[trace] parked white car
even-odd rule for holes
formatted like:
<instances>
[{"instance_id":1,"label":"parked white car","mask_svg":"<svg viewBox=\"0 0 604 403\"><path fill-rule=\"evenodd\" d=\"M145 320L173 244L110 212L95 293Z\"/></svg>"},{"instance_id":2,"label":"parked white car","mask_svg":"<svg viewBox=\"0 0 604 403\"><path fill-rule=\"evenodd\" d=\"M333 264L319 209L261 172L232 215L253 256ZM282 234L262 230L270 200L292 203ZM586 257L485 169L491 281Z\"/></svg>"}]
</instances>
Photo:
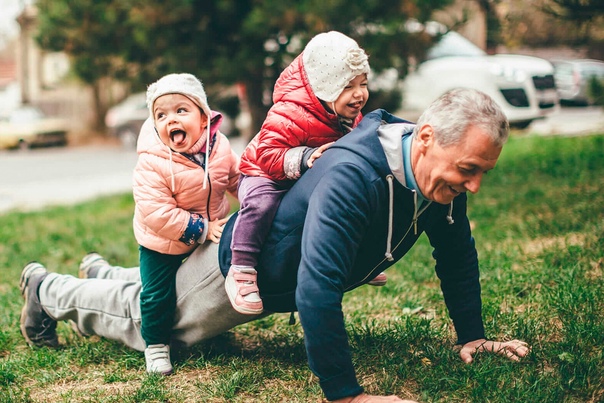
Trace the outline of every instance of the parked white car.
<instances>
[{"instance_id":1,"label":"parked white car","mask_svg":"<svg viewBox=\"0 0 604 403\"><path fill-rule=\"evenodd\" d=\"M507 54L489 55L458 33L451 31L444 35L427 53L427 59L406 76L403 82L403 110L423 111L434 100L449 90L457 88L471 88L480 90L491 96L502 108L512 127L525 128L534 120L542 118L560 108L554 80L554 69L551 63L546 60L529 56Z\"/></svg>"}]
</instances>

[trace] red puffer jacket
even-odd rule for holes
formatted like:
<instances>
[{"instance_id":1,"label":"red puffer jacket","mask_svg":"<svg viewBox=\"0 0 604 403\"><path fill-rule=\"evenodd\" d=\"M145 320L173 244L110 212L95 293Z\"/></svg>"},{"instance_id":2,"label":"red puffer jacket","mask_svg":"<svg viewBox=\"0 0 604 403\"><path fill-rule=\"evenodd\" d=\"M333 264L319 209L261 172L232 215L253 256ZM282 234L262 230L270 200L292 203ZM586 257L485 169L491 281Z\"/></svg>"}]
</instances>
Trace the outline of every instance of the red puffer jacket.
<instances>
[{"instance_id":1,"label":"red puffer jacket","mask_svg":"<svg viewBox=\"0 0 604 403\"><path fill-rule=\"evenodd\" d=\"M260 131L246 148L241 158L240 171L244 174L250 176L261 176L280 181L288 179L284 171L284 157L286 152L292 148L300 146L317 147L336 140L345 134L340 127L336 114L328 112L314 94L310 86L303 64L302 53L281 73L274 87L273 100L274 104L269 111ZM352 126L357 126L362 117L360 113Z\"/></svg>"}]
</instances>

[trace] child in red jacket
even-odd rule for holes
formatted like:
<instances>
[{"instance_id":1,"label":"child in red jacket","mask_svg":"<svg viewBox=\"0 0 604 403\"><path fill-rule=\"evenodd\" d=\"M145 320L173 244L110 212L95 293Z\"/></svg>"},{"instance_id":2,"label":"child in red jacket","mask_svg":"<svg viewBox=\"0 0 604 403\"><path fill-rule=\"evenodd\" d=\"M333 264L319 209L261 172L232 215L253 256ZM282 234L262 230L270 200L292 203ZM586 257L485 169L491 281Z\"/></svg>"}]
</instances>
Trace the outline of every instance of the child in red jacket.
<instances>
[{"instance_id":1,"label":"child in red jacket","mask_svg":"<svg viewBox=\"0 0 604 403\"><path fill-rule=\"evenodd\" d=\"M270 109L261 129L244 151L240 165L241 176L238 191L241 208L233 231L231 266L225 282L226 291L235 310L244 314L257 314L264 311L256 281L257 258L283 195L294 183L332 143L352 130L362 118L361 111L369 97L367 83L370 70L367 55L354 40L339 32L332 31L317 35L308 43L304 50L281 74L274 87L273 98L274 105ZM371 281L375 285L383 285L386 280L383 273Z\"/></svg>"}]
</instances>

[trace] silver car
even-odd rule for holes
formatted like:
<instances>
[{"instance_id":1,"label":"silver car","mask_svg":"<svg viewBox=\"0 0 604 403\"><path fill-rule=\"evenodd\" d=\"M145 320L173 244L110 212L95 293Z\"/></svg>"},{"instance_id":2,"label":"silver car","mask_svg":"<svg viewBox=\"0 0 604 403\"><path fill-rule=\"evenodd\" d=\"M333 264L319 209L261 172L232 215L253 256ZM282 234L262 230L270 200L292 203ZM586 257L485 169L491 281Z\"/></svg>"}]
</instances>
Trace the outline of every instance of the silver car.
<instances>
[{"instance_id":1,"label":"silver car","mask_svg":"<svg viewBox=\"0 0 604 403\"><path fill-rule=\"evenodd\" d=\"M561 103L584 106L593 104L593 98L589 90L590 80L596 78L604 83L604 62L599 60L589 59L575 59L573 60L552 60L555 70L555 82Z\"/></svg>"},{"instance_id":2,"label":"silver car","mask_svg":"<svg viewBox=\"0 0 604 403\"><path fill-rule=\"evenodd\" d=\"M128 96L125 100L109 109L105 117L105 122L112 135L118 138L122 144L127 148L135 148L137 141L139 132L142 125L149 116L149 112L146 103L146 92L140 92Z\"/></svg>"}]
</instances>

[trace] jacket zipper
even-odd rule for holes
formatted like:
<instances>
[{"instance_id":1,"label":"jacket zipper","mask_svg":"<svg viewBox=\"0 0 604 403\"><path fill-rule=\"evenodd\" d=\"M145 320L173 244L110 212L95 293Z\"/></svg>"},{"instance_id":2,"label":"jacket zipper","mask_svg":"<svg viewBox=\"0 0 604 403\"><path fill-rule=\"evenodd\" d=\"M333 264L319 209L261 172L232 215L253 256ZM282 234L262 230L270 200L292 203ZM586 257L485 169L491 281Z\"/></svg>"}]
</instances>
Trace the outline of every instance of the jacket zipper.
<instances>
[{"instance_id":1,"label":"jacket zipper","mask_svg":"<svg viewBox=\"0 0 604 403\"><path fill-rule=\"evenodd\" d=\"M418 210L417 207L417 194L413 189L414 199L414 216L412 222L404 235L394 247L391 251L392 255L406 238L413 227L414 229L414 235L417 235L417 221L419 217L428 207L431 203L425 204L427 205ZM379 263L378 262L361 281L354 284L350 286L347 290L351 289L364 282L369 278L370 274L375 270L383 263L388 260L385 256Z\"/></svg>"}]
</instances>

